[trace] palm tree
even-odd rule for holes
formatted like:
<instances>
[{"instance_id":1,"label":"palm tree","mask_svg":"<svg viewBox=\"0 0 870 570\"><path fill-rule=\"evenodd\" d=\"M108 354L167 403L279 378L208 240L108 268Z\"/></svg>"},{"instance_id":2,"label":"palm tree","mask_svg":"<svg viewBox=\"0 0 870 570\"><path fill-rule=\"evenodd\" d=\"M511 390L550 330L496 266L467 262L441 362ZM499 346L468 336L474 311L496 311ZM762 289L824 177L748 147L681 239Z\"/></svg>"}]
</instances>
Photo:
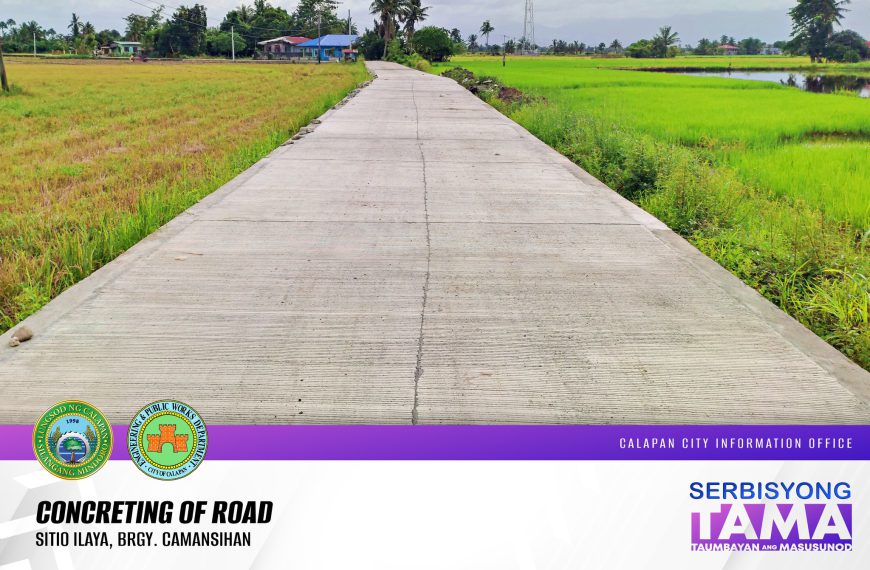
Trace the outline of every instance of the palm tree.
<instances>
[{"instance_id":1,"label":"palm tree","mask_svg":"<svg viewBox=\"0 0 870 570\"><path fill-rule=\"evenodd\" d=\"M610 44L609 49L613 52L617 53L621 53L623 51L623 47L618 39L614 39L612 43Z\"/></svg>"},{"instance_id":2,"label":"palm tree","mask_svg":"<svg viewBox=\"0 0 870 570\"><path fill-rule=\"evenodd\" d=\"M384 57L386 56L389 43L395 37L396 29L396 18L400 15L404 1L402 0L373 0L370 6L370 13L377 16L379 20L379 25L382 31L382 36L384 40Z\"/></svg>"},{"instance_id":3,"label":"palm tree","mask_svg":"<svg viewBox=\"0 0 870 570\"><path fill-rule=\"evenodd\" d=\"M242 3L236 10L239 22L245 23L249 23L253 20L254 14L253 9L249 6Z\"/></svg>"},{"instance_id":4,"label":"palm tree","mask_svg":"<svg viewBox=\"0 0 870 570\"><path fill-rule=\"evenodd\" d=\"M468 37L468 47L469 51L473 52L478 46L477 42L478 38L479 37L475 34L470 34Z\"/></svg>"},{"instance_id":5,"label":"palm tree","mask_svg":"<svg viewBox=\"0 0 870 570\"><path fill-rule=\"evenodd\" d=\"M415 32L416 24L425 20L428 16L428 11L431 7L427 6L425 7L421 5L421 0L406 0L401 14L404 22L404 30L407 38L409 41Z\"/></svg>"},{"instance_id":6,"label":"palm tree","mask_svg":"<svg viewBox=\"0 0 870 570\"><path fill-rule=\"evenodd\" d=\"M96 33L95 28L92 23L88 22L86 22L82 27L81 32L85 35L89 35L94 34Z\"/></svg>"},{"instance_id":7,"label":"palm tree","mask_svg":"<svg viewBox=\"0 0 870 570\"><path fill-rule=\"evenodd\" d=\"M78 16L74 13L72 13L71 23L69 24L68 29L70 29L72 33L72 38L77 38L80 32L80 28L81 24Z\"/></svg>"},{"instance_id":8,"label":"palm tree","mask_svg":"<svg viewBox=\"0 0 870 570\"><path fill-rule=\"evenodd\" d=\"M672 28L669 26L660 27L659 33L652 39L653 50L656 57L667 57L670 46L677 44L680 40L679 35L675 32L672 33Z\"/></svg>"},{"instance_id":9,"label":"palm tree","mask_svg":"<svg viewBox=\"0 0 870 570\"><path fill-rule=\"evenodd\" d=\"M494 31L494 27L491 24L489 20L485 20L481 26L480 33L486 37L486 45L489 46L489 38L490 34Z\"/></svg>"}]
</instances>

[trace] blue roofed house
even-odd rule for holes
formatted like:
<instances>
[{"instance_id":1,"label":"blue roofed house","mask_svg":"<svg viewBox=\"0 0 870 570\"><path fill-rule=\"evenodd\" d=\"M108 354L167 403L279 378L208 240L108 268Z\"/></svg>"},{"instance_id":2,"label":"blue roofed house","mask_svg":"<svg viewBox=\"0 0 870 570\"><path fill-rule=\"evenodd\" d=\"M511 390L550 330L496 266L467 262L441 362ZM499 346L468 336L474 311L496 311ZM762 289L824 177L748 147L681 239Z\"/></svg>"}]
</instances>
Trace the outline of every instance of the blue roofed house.
<instances>
[{"instance_id":1,"label":"blue roofed house","mask_svg":"<svg viewBox=\"0 0 870 570\"><path fill-rule=\"evenodd\" d=\"M348 59L356 59L356 51L353 47L356 43L359 36L352 35L329 34L297 45L296 47L303 49L308 57L314 59L318 59L318 48L320 51L320 59L324 61Z\"/></svg>"}]
</instances>

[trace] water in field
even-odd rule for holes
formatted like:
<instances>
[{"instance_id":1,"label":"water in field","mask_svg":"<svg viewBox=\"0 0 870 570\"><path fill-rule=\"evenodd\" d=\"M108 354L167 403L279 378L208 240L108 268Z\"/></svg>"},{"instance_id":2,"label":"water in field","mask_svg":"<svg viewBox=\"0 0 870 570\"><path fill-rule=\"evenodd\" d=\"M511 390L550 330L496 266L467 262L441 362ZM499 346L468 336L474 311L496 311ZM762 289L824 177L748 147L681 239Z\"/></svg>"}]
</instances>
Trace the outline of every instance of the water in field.
<instances>
[{"instance_id":1,"label":"water in field","mask_svg":"<svg viewBox=\"0 0 870 570\"><path fill-rule=\"evenodd\" d=\"M722 77L736 79L773 82L815 93L831 93L837 91L853 91L863 98L870 98L870 77L854 75L826 74L817 74L793 71L734 71L696 72L680 72L680 74L701 77Z\"/></svg>"}]
</instances>

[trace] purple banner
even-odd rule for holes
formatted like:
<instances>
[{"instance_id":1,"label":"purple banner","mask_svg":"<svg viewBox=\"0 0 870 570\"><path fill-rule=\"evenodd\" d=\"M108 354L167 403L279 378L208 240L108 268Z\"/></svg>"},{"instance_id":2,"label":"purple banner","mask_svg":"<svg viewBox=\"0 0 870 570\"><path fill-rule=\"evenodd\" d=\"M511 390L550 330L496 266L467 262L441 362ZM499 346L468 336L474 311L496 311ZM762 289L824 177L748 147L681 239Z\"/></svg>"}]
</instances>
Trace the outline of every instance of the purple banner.
<instances>
[{"instance_id":1,"label":"purple banner","mask_svg":"<svg viewBox=\"0 0 870 570\"><path fill-rule=\"evenodd\" d=\"M308 425L290 426L260 425L210 425L207 456L208 460L870 460L870 426L738 426L514 425L346 426ZM33 427L25 425L0 425L0 460L34 460L32 441ZM130 459L125 445L128 426L116 424L113 428L115 443L111 458L117 460Z\"/></svg>"}]
</instances>

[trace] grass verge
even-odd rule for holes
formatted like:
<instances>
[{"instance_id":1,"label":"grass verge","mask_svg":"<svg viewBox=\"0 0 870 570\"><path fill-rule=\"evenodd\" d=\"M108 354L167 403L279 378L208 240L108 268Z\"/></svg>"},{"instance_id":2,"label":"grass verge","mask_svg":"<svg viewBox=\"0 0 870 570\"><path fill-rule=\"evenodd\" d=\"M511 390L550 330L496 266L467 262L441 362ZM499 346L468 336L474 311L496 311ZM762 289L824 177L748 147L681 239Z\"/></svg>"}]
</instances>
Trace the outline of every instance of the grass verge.
<instances>
[{"instance_id":1,"label":"grass verge","mask_svg":"<svg viewBox=\"0 0 870 570\"><path fill-rule=\"evenodd\" d=\"M870 325L868 321L868 283L870 234L855 232L854 226L825 217L820 210L798 199L783 200L756 184L749 183L731 167L712 161L704 150L674 144L577 108L569 108L549 100L526 102L512 98L507 101L495 96L501 89L490 89L479 92L494 106L625 197L640 205L690 242L863 367L870 370Z\"/></svg>"}]
</instances>

